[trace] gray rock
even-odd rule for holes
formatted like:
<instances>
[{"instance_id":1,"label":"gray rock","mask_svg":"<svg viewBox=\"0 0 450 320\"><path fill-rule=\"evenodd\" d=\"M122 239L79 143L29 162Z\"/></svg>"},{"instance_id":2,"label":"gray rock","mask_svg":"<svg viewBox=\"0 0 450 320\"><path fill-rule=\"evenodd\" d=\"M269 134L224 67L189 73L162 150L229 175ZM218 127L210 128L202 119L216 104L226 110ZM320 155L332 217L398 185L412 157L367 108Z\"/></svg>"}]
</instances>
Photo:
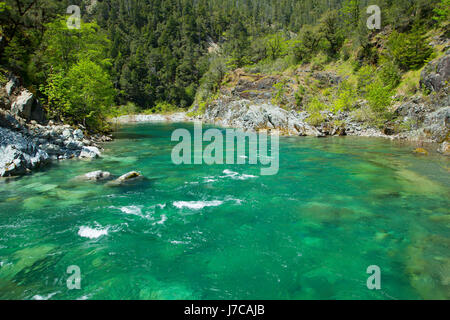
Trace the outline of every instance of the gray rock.
<instances>
[{"instance_id":1,"label":"gray rock","mask_svg":"<svg viewBox=\"0 0 450 320\"><path fill-rule=\"evenodd\" d=\"M28 137L22 134L9 129L0 127L0 176L8 176L24 174L29 170L33 169L42 164L46 164L50 156L43 150L39 149L33 141Z\"/></svg>"},{"instance_id":2,"label":"gray rock","mask_svg":"<svg viewBox=\"0 0 450 320\"><path fill-rule=\"evenodd\" d=\"M14 76L12 76L9 80L5 87L6 91L9 97L10 96L13 94L19 83L17 78Z\"/></svg>"},{"instance_id":3,"label":"gray rock","mask_svg":"<svg viewBox=\"0 0 450 320\"><path fill-rule=\"evenodd\" d=\"M112 175L108 172L107 172L99 170L100 171L96 171L92 172L76 177L75 180L88 181L98 181L107 179Z\"/></svg>"},{"instance_id":4,"label":"gray rock","mask_svg":"<svg viewBox=\"0 0 450 320\"><path fill-rule=\"evenodd\" d=\"M424 87L428 90L432 92L438 92L442 89L447 86L450 76L450 53L448 51L446 55L436 60L430 62L424 69L421 74L420 84L422 88Z\"/></svg>"},{"instance_id":5,"label":"gray rock","mask_svg":"<svg viewBox=\"0 0 450 320\"><path fill-rule=\"evenodd\" d=\"M437 151L442 154L448 156L450 156L450 143L446 141L439 146L439 147Z\"/></svg>"},{"instance_id":6,"label":"gray rock","mask_svg":"<svg viewBox=\"0 0 450 320\"><path fill-rule=\"evenodd\" d=\"M54 144L48 143L50 144L43 145L43 150L44 150L50 155L59 155L61 152L61 150L60 146Z\"/></svg>"},{"instance_id":7,"label":"gray rock","mask_svg":"<svg viewBox=\"0 0 450 320\"><path fill-rule=\"evenodd\" d=\"M82 131L79 129L78 129L74 131L73 134L74 138L77 140L82 140L84 139L84 135Z\"/></svg>"},{"instance_id":8,"label":"gray rock","mask_svg":"<svg viewBox=\"0 0 450 320\"><path fill-rule=\"evenodd\" d=\"M14 115L18 116L27 120L35 120L39 122L44 121L45 117L44 111L41 105L37 99L35 99L34 95L30 92L28 90L24 90L11 105L11 110Z\"/></svg>"},{"instance_id":9,"label":"gray rock","mask_svg":"<svg viewBox=\"0 0 450 320\"><path fill-rule=\"evenodd\" d=\"M62 133L62 138L64 139L68 139L72 138L72 134L71 130L67 129L64 129Z\"/></svg>"},{"instance_id":10,"label":"gray rock","mask_svg":"<svg viewBox=\"0 0 450 320\"><path fill-rule=\"evenodd\" d=\"M123 185L128 182L133 182L144 178L139 172L135 171L132 171L123 175L117 179L109 182L108 181L107 186L113 186L111 187Z\"/></svg>"},{"instance_id":11,"label":"gray rock","mask_svg":"<svg viewBox=\"0 0 450 320\"><path fill-rule=\"evenodd\" d=\"M82 158L96 158L100 156L101 155L100 151L97 147L89 146L84 146L82 149L79 157Z\"/></svg>"},{"instance_id":12,"label":"gray rock","mask_svg":"<svg viewBox=\"0 0 450 320\"><path fill-rule=\"evenodd\" d=\"M70 138L70 139L65 141L65 147L70 150L78 150L83 148L83 143L81 142Z\"/></svg>"},{"instance_id":13,"label":"gray rock","mask_svg":"<svg viewBox=\"0 0 450 320\"><path fill-rule=\"evenodd\" d=\"M448 137L449 133L450 125L450 106L442 108L432 113L427 115L424 122L424 126L423 130L426 135L433 141L440 143L444 141Z\"/></svg>"}]
</instances>

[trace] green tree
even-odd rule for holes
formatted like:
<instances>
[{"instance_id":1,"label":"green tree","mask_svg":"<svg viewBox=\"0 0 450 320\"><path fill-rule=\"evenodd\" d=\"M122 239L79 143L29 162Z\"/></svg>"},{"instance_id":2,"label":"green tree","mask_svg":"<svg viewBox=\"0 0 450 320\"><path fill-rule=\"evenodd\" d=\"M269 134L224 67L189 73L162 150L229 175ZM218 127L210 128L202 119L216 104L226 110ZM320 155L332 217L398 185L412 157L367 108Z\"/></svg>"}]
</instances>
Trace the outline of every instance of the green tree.
<instances>
[{"instance_id":1,"label":"green tree","mask_svg":"<svg viewBox=\"0 0 450 320\"><path fill-rule=\"evenodd\" d=\"M321 20L320 29L324 37L327 41L327 50L330 57L335 57L338 53L344 42L345 38L343 35L339 15L337 10L331 10L324 14Z\"/></svg>"},{"instance_id":2,"label":"green tree","mask_svg":"<svg viewBox=\"0 0 450 320\"><path fill-rule=\"evenodd\" d=\"M436 20L440 22L446 22L450 21L450 0L441 0L441 1L434 10L435 15L434 18Z\"/></svg>"},{"instance_id":3,"label":"green tree","mask_svg":"<svg viewBox=\"0 0 450 320\"><path fill-rule=\"evenodd\" d=\"M47 84L43 90L47 97L47 106L49 114L72 124L81 124L93 131L101 130L105 128L105 117L109 109L113 106L115 92L109 75L97 64L87 59L82 59L72 66L67 72L61 71L51 74Z\"/></svg>"},{"instance_id":4,"label":"green tree","mask_svg":"<svg viewBox=\"0 0 450 320\"><path fill-rule=\"evenodd\" d=\"M396 64L404 71L411 70L416 70L421 68L427 60L431 57L433 50L426 42L426 38L422 29L418 24L417 23L409 33L399 33L395 31L390 36L388 43L388 47L389 53L393 58Z\"/></svg>"}]
</instances>

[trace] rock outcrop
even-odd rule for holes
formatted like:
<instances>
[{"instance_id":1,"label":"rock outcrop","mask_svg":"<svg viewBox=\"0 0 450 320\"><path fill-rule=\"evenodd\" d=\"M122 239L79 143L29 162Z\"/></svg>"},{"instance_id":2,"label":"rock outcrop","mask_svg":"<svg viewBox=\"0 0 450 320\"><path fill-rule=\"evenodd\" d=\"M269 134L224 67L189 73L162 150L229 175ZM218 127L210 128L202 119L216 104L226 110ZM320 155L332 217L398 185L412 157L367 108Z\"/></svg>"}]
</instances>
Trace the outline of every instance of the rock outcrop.
<instances>
[{"instance_id":1,"label":"rock outcrop","mask_svg":"<svg viewBox=\"0 0 450 320\"><path fill-rule=\"evenodd\" d=\"M32 93L20 86L19 80L12 75L6 86L0 89L0 177L22 175L53 160L58 160L76 158L94 158L100 156L100 150L95 139L86 137L81 129L61 124L55 124L51 121L46 122L44 110L39 102Z\"/></svg>"},{"instance_id":2,"label":"rock outcrop","mask_svg":"<svg viewBox=\"0 0 450 320\"><path fill-rule=\"evenodd\" d=\"M448 85L448 81L450 77L450 50L448 50L446 54L442 57L436 60L429 62L422 72L421 75L420 85L425 88L431 92L438 92L444 88Z\"/></svg>"}]
</instances>

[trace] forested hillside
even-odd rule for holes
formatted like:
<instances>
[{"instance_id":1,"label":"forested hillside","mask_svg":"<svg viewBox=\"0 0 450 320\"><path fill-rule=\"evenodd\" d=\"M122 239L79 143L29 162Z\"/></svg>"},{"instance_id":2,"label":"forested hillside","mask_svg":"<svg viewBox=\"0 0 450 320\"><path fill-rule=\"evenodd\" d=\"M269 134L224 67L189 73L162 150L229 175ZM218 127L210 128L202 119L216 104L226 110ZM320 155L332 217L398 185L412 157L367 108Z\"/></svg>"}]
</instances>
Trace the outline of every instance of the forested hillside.
<instances>
[{"instance_id":1,"label":"forested hillside","mask_svg":"<svg viewBox=\"0 0 450 320\"><path fill-rule=\"evenodd\" d=\"M380 77L372 88L366 88L376 107L381 109L389 102L387 97L400 83L402 76L411 70L418 70L436 54L428 44L427 39L434 31L449 34L449 0L209 0L115 0L91 1L9 0L0 2L0 61L4 75L10 70L22 77L27 85L43 99L51 116L75 123L83 123L92 128L101 127L105 116L116 106L122 105L119 112L136 112L148 109L163 111L200 104L216 93L226 73L241 67L267 73L281 72L291 67L310 63L325 65L335 61L348 62L353 72L362 72L359 85L364 85L364 74L370 75L376 67L380 72ZM378 5L381 9L381 30L368 30L366 23L369 16L366 11L367 5ZM68 29L66 25L68 5L80 5L82 22L80 29Z\"/></svg>"}]
</instances>

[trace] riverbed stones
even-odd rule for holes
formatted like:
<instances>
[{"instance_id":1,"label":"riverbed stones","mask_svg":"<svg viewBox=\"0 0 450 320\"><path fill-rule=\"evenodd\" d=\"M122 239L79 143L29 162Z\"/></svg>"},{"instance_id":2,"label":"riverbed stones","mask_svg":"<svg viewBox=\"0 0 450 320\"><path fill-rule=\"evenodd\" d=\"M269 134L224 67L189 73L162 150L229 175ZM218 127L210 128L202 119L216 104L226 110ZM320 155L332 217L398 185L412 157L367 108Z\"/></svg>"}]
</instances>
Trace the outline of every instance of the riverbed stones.
<instances>
[{"instance_id":1,"label":"riverbed stones","mask_svg":"<svg viewBox=\"0 0 450 320\"><path fill-rule=\"evenodd\" d=\"M76 158L80 157L87 158L97 158L100 154L99 147L87 146L92 144L91 140L83 136L83 141L78 140L82 135L70 126L54 125L42 125L37 122L27 122L20 118L5 110L0 110L0 177L22 175L39 166L47 164L51 160L59 160Z\"/></svg>"}]
</instances>

